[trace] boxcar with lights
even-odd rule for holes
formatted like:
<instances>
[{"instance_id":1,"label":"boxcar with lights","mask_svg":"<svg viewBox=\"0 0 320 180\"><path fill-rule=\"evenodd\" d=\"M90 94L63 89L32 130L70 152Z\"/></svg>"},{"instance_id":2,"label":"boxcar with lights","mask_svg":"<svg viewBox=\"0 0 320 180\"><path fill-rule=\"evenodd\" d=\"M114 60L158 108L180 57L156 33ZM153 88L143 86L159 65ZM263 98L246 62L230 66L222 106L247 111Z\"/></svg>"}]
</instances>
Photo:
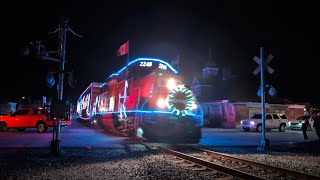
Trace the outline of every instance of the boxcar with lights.
<instances>
[{"instance_id":1,"label":"boxcar with lights","mask_svg":"<svg viewBox=\"0 0 320 180\"><path fill-rule=\"evenodd\" d=\"M191 142L198 142L201 137L201 128L203 125L203 112L191 90L184 85L182 77L178 73L178 71L165 61L160 59L144 58L139 58L132 61L117 72L111 75L102 83L92 83L81 95L77 104L77 112L80 118L85 119L101 127L119 132L126 136L137 138L142 138L147 140L168 139L179 139L187 140Z\"/></svg>"}]
</instances>

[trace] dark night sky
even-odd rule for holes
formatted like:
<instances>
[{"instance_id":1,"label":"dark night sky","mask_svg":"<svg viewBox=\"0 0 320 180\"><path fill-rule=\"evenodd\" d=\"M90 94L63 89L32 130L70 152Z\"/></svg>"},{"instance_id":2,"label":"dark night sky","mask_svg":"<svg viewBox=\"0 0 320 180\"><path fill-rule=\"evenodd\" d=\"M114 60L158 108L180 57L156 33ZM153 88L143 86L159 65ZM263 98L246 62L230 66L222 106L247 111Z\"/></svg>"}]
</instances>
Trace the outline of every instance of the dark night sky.
<instances>
[{"instance_id":1,"label":"dark night sky","mask_svg":"<svg viewBox=\"0 0 320 180\"><path fill-rule=\"evenodd\" d=\"M320 98L316 86L319 77L316 63L319 59L316 55L319 46L316 40L320 29L315 27L319 17L314 1L301 1L286 3L274 1L244 1L233 3L229 1L151 1L136 0L132 1L31 1L13 3L7 6L7 12L2 12L2 44L1 87L1 97L11 97L45 95L56 95L55 87L50 89L43 84L46 72L59 66L56 62L40 61L30 57L22 57L22 50L25 42L41 40L48 50L57 50L58 44L57 34L47 34L56 29L61 19L65 17L69 19L69 26L84 38L79 38L68 32L66 56L67 58L66 69L75 69L77 82L76 88L71 88L65 82L65 96L76 99L91 81L101 82L113 72L119 70L126 62L125 56L121 57L116 56L116 51L126 40L130 40L130 59L141 57L152 57L166 59L170 61L179 54L181 58L181 71L185 76L186 82L190 82L195 75L199 74L207 62L208 48L212 47L213 59L219 66L230 66L235 74L245 77L259 85L259 76L255 76L251 73L258 65L251 59L259 54L259 47L263 46L266 54L271 53L275 57L270 64L276 71L271 75L267 75L281 95L297 101L303 101L320 102Z\"/></svg>"}]
</instances>

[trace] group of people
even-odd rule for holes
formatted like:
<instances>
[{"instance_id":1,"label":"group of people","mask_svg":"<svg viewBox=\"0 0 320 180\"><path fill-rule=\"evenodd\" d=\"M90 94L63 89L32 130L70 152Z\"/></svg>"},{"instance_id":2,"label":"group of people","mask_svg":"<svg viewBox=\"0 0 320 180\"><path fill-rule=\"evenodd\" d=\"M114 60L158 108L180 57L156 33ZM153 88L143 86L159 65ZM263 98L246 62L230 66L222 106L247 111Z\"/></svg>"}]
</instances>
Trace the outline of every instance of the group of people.
<instances>
[{"instance_id":1,"label":"group of people","mask_svg":"<svg viewBox=\"0 0 320 180\"><path fill-rule=\"evenodd\" d=\"M314 121L313 127L315 128L317 136L318 136L320 142L320 112L316 112L318 113L314 113L312 117L312 118ZM302 125L301 129L302 129L304 137L304 140L308 140L307 132L308 128L309 125L310 127L310 124L309 119L306 119Z\"/></svg>"}]
</instances>

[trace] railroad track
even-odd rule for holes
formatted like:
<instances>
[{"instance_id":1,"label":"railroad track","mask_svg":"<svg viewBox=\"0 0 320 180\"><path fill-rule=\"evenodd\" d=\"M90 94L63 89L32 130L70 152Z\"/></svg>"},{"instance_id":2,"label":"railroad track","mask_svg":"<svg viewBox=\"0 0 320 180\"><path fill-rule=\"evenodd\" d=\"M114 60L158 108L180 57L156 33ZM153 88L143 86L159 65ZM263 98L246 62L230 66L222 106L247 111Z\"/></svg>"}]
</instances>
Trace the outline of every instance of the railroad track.
<instances>
[{"instance_id":1,"label":"railroad track","mask_svg":"<svg viewBox=\"0 0 320 180\"><path fill-rule=\"evenodd\" d=\"M188 167L193 170L211 176L215 179L272 179L295 180L299 179L312 180L319 180L320 177L309 174L299 172L264 164L235 157L229 155L208 150L204 149L199 149L194 147L182 145L176 146L165 146L157 144L144 144L144 145L153 147L153 149L158 149L171 155L173 158L168 160L170 161L184 167Z\"/></svg>"}]
</instances>

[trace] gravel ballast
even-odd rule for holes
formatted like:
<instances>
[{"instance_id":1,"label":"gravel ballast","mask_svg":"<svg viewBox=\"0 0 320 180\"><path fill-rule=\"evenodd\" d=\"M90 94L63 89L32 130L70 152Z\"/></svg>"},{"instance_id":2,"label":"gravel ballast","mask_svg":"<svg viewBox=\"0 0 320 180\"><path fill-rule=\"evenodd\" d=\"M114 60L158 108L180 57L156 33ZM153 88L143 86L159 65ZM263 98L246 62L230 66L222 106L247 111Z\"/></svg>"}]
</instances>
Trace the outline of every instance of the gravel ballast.
<instances>
[{"instance_id":1,"label":"gravel ballast","mask_svg":"<svg viewBox=\"0 0 320 180\"><path fill-rule=\"evenodd\" d=\"M121 147L103 148L62 148L60 155L52 155L48 149L39 148L21 149L0 149L0 169L1 175L0 179L88 179L120 179L124 180L129 179L210 179L213 177L193 171L186 167L179 166L169 161L168 155L154 151L150 151L140 144L132 144ZM297 149L289 151L277 150L279 151L259 151L255 148L231 147L205 147L209 149L254 161L308 173L315 175L320 176L320 155L316 153L302 152Z\"/></svg>"}]
</instances>

